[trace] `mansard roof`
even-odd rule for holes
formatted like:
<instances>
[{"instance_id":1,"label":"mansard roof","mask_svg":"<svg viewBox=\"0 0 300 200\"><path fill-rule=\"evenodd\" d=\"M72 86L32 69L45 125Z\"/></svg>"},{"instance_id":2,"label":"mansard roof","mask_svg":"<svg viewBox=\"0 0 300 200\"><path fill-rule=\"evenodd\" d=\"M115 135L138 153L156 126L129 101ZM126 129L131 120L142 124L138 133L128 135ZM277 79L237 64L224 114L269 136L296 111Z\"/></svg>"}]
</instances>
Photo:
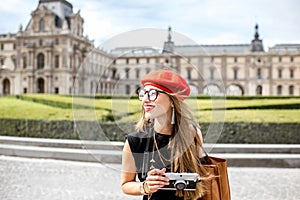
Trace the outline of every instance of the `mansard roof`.
<instances>
[{"instance_id":1,"label":"mansard roof","mask_svg":"<svg viewBox=\"0 0 300 200\"><path fill-rule=\"evenodd\" d=\"M66 5L71 8L73 8L73 5L67 1L65 0L39 0L39 3L45 3L58 2L62 3Z\"/></svg>"},{"instance_id":2,"label":"mansard roof","mask_svg":"<svg viewBox=\"0 0 300 200\"><path fill-rule=\"evenodd\" d=\"M112 49L109 53L115 56L128 57L132 57L147 56L151 56L160 55L161 53L161 51L148 46L138 46L134 47L134 46L132 47L119 47Z\"/></svg>"},{"instance_id":3,"label":"mansard roof","mask_svg":"<svg viewBox=\"0 0 300 200\"><path fill-rule=\"evenodd\" d=\"M68 2L64 0L40 0L39 3L40 6L41 4L45 6L54 13L62 19L63 19L72 15L73 15L73 5Z\"/></svg>"},{"instance_id":4,"label":"mansard roof","mask_svg":"<svg viewBox=\"0 0 300 200\"><path fill-rule=\"evenodd\" d=\"M234 53L249 53L250 51L250 44L239 44L233 45L235 44L231 45L185 45L175 46L175 52L181 54L187 54L191 55L196 54L215 54Z\"/></svg>"},{"instance_id":5,"label":"mansard roof","mask_svg":"<svg viewBox=\"0 0 300 200\"><path fill-rule=\"evenodd\" d=\"M283 52L281 53L288 52L300 52L300 44L278 44L274 46L269 48L269 52Z\"/></svg>"}]
</instances>

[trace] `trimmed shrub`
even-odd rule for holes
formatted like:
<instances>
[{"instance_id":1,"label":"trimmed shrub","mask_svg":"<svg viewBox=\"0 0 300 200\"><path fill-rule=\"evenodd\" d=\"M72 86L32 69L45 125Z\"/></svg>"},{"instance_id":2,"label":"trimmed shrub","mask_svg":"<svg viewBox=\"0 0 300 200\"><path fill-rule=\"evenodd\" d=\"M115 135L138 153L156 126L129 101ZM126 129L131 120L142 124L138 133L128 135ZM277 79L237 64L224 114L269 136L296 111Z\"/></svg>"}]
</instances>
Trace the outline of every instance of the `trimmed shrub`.
<instances>
[{"instance_id":1,"label":"trimmed shrub","mask_svg":"<svg viewBox=\"0 0 300 200\"><path fill-rule=\"evenodd\" d=\"M71 139L110 141L124 141L127 134L134 131L134 124L130 123L118 123L112 122L108 123L85 121L74 122L72 121L54 121L32 120L1 119L0 122L1 135L11 136L28 137L48 138ZM217 143L264 144L300 144L299 129L300 131L300 123L224 123L221 133L212 131L208 134L209 128L220 124L208 123L202 123L201 128L205 142L208 142L217 140Z\"/></svg>"}]
</instances>

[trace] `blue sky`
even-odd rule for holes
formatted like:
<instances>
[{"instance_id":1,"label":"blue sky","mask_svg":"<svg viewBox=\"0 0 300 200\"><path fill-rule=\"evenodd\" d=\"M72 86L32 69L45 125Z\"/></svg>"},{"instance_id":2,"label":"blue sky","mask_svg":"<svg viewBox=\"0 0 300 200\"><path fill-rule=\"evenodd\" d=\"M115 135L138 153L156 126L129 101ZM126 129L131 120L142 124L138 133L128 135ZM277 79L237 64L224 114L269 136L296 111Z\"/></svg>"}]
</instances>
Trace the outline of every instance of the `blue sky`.
<instances>
[{"instance_id":1,"label":"blue sky","mask_svg":"<svg viewBox=\"0 0 300 200\"><path fill-rule=\"evenodd\" d=\"M289 43L300 43L300 28L299 24L300 16L300 2L297 0L286 0L282 1L266 0L168 0L163 1L159 0L143 1L139 0L68 0L73 6L73 12L80 12L85 21L84 27L85 33L91 39L95 41L96 46L101 45L111 38L124 33L139 29L149 28L166 30L170 25L173 31L183 35L192 40L198 44L245 44L250 43L254 36L254 26L258 22L260 37L263 41L266 49L276 44ZM38 6L38 0L1 0L0 34L4 34L9 32L13 33L17 32L20 23L25 27L29 21L31 12Z\"/></svg>"}]
</instances>

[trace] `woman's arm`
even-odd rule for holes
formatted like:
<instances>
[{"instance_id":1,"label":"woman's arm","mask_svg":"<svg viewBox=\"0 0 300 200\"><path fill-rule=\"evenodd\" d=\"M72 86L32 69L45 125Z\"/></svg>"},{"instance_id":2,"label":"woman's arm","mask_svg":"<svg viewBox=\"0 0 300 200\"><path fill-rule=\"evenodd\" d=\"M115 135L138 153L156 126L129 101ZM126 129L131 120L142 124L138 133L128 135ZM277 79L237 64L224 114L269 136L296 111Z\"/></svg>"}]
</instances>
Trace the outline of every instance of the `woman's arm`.
<instances>
[{"instance_id":1,"label":"woman's arm","mask_svg":"<svg viewBox=\"0 0 300 200\"><path fill-rule=\"evenodd\" d=\"M122 166L121 184L122 190L125 194L134 195L142 195L147 193L147 194L156 192L158 189L164 186L169 184L169 179L163 176L161 176L165 173L166 169L164 168L160 170L158 169L154 169L148 172L147 175L146 181L142 182L137 182L136 179L136 169L134 160L128 141L126 141L123 149Z\"/></svg>"},{"instance_id":2,"label":"woman's arm","mask_svg":"<svg viewBox=\"0 0 300 200\"><path fill-rule=\"evenodd\" d=\"M142 183L136 181L136 168L134 160L128 141L126 141L123 149L122 164L121 184L122 191L126 194L133 195L142 195L143 193L143 191L141 191L142 187Z\"/></svg>"}]
</instances>

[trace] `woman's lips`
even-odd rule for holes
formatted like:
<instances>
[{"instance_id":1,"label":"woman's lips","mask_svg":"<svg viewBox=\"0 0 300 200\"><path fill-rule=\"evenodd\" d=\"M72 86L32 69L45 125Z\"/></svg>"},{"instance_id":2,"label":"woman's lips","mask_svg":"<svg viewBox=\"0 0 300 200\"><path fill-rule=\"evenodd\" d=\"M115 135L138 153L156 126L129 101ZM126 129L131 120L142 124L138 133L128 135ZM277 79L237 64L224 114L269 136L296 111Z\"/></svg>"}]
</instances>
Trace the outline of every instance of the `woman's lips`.
<instances>
[{"instance_id":1,"label":"woman's lips","mask_svg":"<svg viewBox=\"0 0 300 200\"><path fill-rule=\"evenodd\" d=\"M145 112L149 112L155 107L152 105L144 105L144 108Z\"/></svg>"}]
</instances>

